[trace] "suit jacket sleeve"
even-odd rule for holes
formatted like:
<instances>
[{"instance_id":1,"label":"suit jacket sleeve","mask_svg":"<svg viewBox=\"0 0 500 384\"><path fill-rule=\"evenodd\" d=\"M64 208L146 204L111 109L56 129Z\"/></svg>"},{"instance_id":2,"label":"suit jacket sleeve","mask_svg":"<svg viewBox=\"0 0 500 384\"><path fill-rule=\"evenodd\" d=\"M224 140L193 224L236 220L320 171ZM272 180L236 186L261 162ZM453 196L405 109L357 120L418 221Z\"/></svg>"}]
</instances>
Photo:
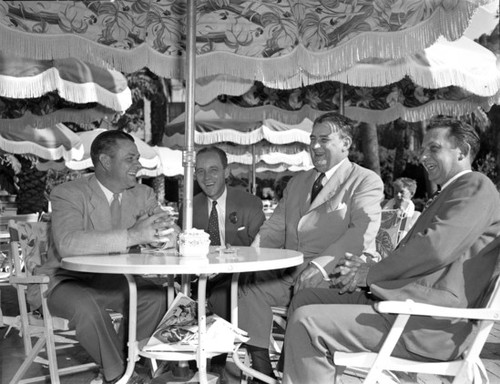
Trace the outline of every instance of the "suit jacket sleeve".
<instances>
[{"instance_id":1,"label":"suit jacket sleeve","mask_svg":"<svg viewBox=\"0 0 500 384\"><path fill-rule=\"evenodd\" d=\"M262 208L262 204L259 200L260 207L259 205L257 205L257 209L253 209L251 210L252 214L249 219L247 224L248 226L248 235L250 239L250 244L254 240L258 233L262 225L265 221L265 215Z\"/></svg>"},{"instance_id":2,"label":"suit jacket sleeve","mask_svg":"<svg viewBox=\"0 0 500 384\"><path fill-rule=\"evenodd\" d=\"M371 267L367 279L368 284L414 278L427 275L447 267L468 252L471 247L483 234L487 233L489 225L497 220L492 216L498 212L498 198L491 198L498 193L491 182L483 175L476 173L469 173L459 178L443 191L434 204L421 215L401 244L386 258Z\"/></svg>"},{"instance_id":3,"label":"suit jacket sleeve","mask_svg":"<svg viewBox=\"0 0 500 384\"><path fill-rule=\"evenodd\" d=\"M89 202L88 187L79 188L75 187L69 188L62 185L53 189L51 196L51 202L53 210L52 217L52 228L53 238L60 257L64 257L73 254L79 254L83 255L91 254L127 252L127 229L113 230L101 223L96 223L91 221L88 208ZM157 203L153 190L149 188L141 188L141 192L135 196L137 205L129 208L138 214L147 212L154 207ZM137 216L131 214L127 217L122 217L122 221L131 226L137 221Z\"/></svg>"},{"instance_id":4,"label":"suit jacket sleeve","mask_svg":"<svg viewBox=\"0 0 500 384\"><path fill-rule=\"evenodd\" d=\"M375 241L378 230L380 226L381 204L383 197L383 183L379 176L373 172L369 172L356 189L351 199L350 221L347 229L343 235L336 241L330 245L322 252L320 256L328 255L333 256L342 256L347 252L359 255L364 251L375 251Z\"/></svg>"}]
</instances>

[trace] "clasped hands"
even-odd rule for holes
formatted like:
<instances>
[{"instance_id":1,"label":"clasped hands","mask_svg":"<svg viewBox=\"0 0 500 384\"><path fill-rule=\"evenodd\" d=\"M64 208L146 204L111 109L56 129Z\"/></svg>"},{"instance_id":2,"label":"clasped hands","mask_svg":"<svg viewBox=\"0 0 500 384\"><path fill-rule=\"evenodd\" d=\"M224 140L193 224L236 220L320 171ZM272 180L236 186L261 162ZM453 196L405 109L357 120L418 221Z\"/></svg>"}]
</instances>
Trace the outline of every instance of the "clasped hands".
<instances>
[{"instance_id":1,"label":"clasped hands","mask_svg":"<svg viewBox=\"0 0 500 384\"><path fill-rule=\"evenodd\" d=\"M369 257L363 256L357 256L347 252L335 265L332 272L327 275L323 268L323 272L315 265L310 265L302 272L294 286L294 294L301 289L308 288L320 287L323 281L328 281L330 288L338 288L340 294L354 291L359 287L367 287L367 275L371 265L374 261Z\"/></svg>"},{"instance_id":2,"label":"clasped hands","mask_svg":"<svg viewBox=\"0 0 500 384\"><path fill-rule=\"evenodd\" d=\"M358 288L367 287L367 278L368 272L372 263L370 258L365 258L348 253L346 253L344 257L340 259L334 269L334 271L331 277L331 286L339 289L339 293L342 294L348 292L353 292Z\"/></svg>"}]
</instances>

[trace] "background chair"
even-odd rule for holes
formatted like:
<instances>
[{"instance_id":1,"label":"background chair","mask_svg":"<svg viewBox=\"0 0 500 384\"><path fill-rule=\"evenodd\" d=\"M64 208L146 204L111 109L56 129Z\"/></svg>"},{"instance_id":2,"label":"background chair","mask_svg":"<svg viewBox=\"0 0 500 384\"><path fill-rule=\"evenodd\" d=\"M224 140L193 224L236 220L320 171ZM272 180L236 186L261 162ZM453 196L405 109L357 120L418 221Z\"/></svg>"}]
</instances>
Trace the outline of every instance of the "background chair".
<instances>
[{"instance_id":1,"label":"background chair","mask_svg":"<svg viewBox=\"0 0 500 384\"><path fill-rule=\"evenodd\" d=\"M500 279L497 273L490 283L484 295L485 306L478 308L451 308L418 303L409 300L404 302L396 301L383 301L376 304L376 309L381 313L390 313L398 315L385 341L378 353L346 353L336 352L333 357L335 365L339 367L360 368L369 370L363 384L373 384L381 381L385 371L394 371L420 373L435 374L455 377L453 383L473 382L475 384L488 382L487 374L479 356L495 321L500 321ZM431 316L469 319L477 322L475 325L476 331L469 340L468 347L462 356L456 360L444 362L423 362L391 357L392 352L401 335L410 316ZM340 376L343 370L338 368L337 372Z\"/></svg>"},{"instance_id":2,"label":"background chair","mask_svg":"<svg viewBox=\"0 0 500 384\"><path fill-rule=\"evenodd\" d=\"M8 215L4 214L0 215L0 286L6 286L10 285L9 280L13 268L13 264L9 249L9 242L10 236L8 228L8 222L13 219L20 221L36 222L39 214L35 214L15 215ZM2 312L0 307L0 327L4 326L12 323L12 319L7 319L4 325ZM1 302L1 291L0 293L0 304Z\"/></svg>"},{"instance_id":3,"label":"background chair","mask_svg":"<svg viewBox=\"0 0 500 384\"><path fill-rule=\"evenodd\" d=\"M388 209L386 210L382 210L380 227L376 237L376 251L384 258L395 249L397 245L407 232L412 221L405 217L401 217L396 209Z\"/></svg>"},{"instance_id":4,"label":"background chair","mask_svg":"<svg viewBox=\"0 0 500 384\"><path fill-rule=\"evenodd\" d=\"M19 304L20 314L19 318L26 358L12 379L10 383L25 383L40 380L45 380L45 376L22 380L32 363L39 362L46 364L49 368L51 384L59 384L59 375L75 373L95 368L96 363L88 363L62 368L58 368L56 351L61 349L73 346L79 342L71 338L74 334L73 330L69 332L68 320L51 316L49 311L45 294L48 288L49 277L39 273L39 268L46 260L50 237L50 222L18 222L11 220L9 224L10 238L10 253L13 259L14 267L9 282L16 287ZM122 314L110 313L117 329ZM38 340L33 347L31 340L32 336ZM40 356L42 351L46 352L47 359ZM41 309L41 315L37 315L34 310ZM56 348L56 342L64 343Z\"/></svg>"}]
</instances>

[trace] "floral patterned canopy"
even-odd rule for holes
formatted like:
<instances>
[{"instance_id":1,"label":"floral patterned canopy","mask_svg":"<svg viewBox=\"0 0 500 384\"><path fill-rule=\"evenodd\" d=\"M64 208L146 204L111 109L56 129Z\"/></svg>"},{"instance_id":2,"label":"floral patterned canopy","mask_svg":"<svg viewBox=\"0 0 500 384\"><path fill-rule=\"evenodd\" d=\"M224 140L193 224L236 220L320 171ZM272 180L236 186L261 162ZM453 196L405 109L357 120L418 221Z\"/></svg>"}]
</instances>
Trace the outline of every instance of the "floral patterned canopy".
<instances>
[{"instance_id":1,"label":"floral patterned canopy","mask_svg":"<svg viewBox=\"0 0 500 384\"><path fill-rule=\"evenodd\" d=\"M226 81L225 76L252 82L257 79L269 85L287 82L287 89L309 84L311 78L344 70L361 60L372 58L388 59L401 58L430 46L440 35L454 41L463 34L476 8L495 0L355 0L339 1L305 0L198 0L196 7L196 77L201 81L212 82L211 91L213 96L220 94L241 94L241 88L236 82ZM122 72L132 72L146 66L161 77L185 79L186 18L187 0L103 0L96 1L0 1L0 44L5 51L37 59L48 59L73 57L99 65L108 65Z\"/></svg>"}]
</instances>

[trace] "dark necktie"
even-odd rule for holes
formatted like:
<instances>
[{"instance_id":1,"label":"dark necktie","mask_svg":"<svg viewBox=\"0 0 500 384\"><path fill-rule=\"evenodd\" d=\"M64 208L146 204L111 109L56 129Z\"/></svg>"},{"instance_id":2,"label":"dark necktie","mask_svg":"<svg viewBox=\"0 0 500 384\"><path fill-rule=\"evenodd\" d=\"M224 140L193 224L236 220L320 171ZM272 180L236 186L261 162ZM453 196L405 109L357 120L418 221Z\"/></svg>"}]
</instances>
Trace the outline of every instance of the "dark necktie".
<instances>
[{"instance_id":1,"label":"dark necktie","mask_svg":"<svg viewBox=\"0 0 500 384\"><path fill-rule=\"evenodd\" d=\"M220 235L218 221L218 217L216 205L217 205L217 201L212 201L212 209L209 217L208 226L208 231L210 238L210 245L221 245L220 239Z\"/></svg>"},{"instance_id":2,"label":"dark necktie","mask_svg":"<svg viewBox=\"0 0 500 384\"><path fill-rule=\"evenodd\" d=\"M427 201L424 206L423 211L425 211L432 203L438 196L441 191L440 187L438 187L438 188L431 196Z\"/></svg>"},{"instance_id":3,"label":"dark necktie","mask_svg":"<svg viewBox=\"0 0 500 384\"><path fill-rule=\"evenodd\" d=\"M312 188L311 195L311 203L312 203L323 187L322 181L325 176L325 173L320 173L320 174L314 183Z\"/></svg>"},{"instance_id":4,"label":"dark necktie","mask_svg":"<svg viewBox=\"0 0 500 384\"><path fill-rule=\"evenodd\" d=\"M120 228L121 220L121 205L119 197L121 195L118 193L114 193L113 195L113 199L110 206L111 221L112 227L113 229L117 229Z\"/></svg>"}]
</instances>

